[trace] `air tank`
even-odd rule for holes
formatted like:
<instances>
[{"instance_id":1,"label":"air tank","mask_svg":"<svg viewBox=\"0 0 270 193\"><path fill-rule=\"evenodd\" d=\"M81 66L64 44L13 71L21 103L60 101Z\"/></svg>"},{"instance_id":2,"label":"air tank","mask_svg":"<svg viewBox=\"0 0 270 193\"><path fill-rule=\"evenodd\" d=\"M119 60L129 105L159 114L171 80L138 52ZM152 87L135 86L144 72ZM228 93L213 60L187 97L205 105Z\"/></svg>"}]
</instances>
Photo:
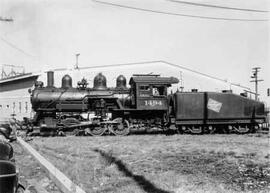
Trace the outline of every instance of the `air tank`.
<instances>
[{"instance_id":1,"label":"air tank","mask_svg":"<svg viewBox=\"0 0 270 193\"><path fill-rule=\"evenodd\" d=\"M99 73L99 74L95 76L94 81L94 89L97 90L106 90L107 88L106 81L106 77L101 73Z\"/></svg>"},{"instance_id":2,"label":"air tank","mask_svg":"<svg viewBox=\"0 0 270 193\"><path fill-rule=\"evenodd\" d=\"M63 75L62 82L62 88L66 88L65 89L73 87L72 86L72 79L67 73L64 77Z\"/></svg>"},{"instance_id":3,"label":"air tank","mask_svg":"<svg viewBox=\"0 0 270 193\"><path fill-rule=\"evenodd\" d=\"M126 79L123 75L119 75L117 78L116 83L116 88L126 88Z\"/></svg>"}]
</instances>

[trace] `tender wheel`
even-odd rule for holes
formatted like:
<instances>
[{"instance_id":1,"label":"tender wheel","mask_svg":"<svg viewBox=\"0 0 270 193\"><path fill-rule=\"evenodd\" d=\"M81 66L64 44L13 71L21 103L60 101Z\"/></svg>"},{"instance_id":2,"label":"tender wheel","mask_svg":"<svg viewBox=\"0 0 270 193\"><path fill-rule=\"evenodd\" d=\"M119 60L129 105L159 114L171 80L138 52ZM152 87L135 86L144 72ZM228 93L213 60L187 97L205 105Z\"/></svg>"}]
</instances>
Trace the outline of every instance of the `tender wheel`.
<instances>
[{"instance_id":1,"label":"tender wheel","mask_svg":"<svg viewBox=\"0 0 270 193\"><path fill-rule=\"evenodd\" d=\"M244 134L249 133L250 129L248 126L249 125L239 125L237 126L233 126L234 131L239 134Z\"/></svg>"},{"instance_id":2,"label":"tender wheel","mask_svg":"<svg viewBox=\"0 0 270 193\"><path fill-rule=\"evenodd\" d=\"M184 134L184 130L186 129L185 126L178 126L177 130L177 134Z\"/></svg>"},{"instance_id":3,"label":"tender wheel","mask_svg":"<svg viewBox=\"0 0 270 193\"><path fill-rule=\"evenodd\" d=\"M106 130L106 127L102 125L98 126L94 126L87 129L87 133L88 133L93 136L100 136L104 134Z\"/></svg>"},{"instance_id":4,"label":"tender wheel","mask_svg":"<svg viewBox=\"0 0 270 193\"><path fill-rule=\"evenodd\" d=\"M66 136L65 132L61 130L60 129L57 133L58 136Z\"/></svg>"},{"instance_id":5,"label":"tender wheel","mask_svg":"<svg viewBox=\"0 0 270 193\"><path fill-rule=\"evenodd\" d=\"M260 130L261 130L260 126L258 125L251 125L250 128L249 132L251 133L255 133Z\"/></svg>"},{"instance_id":6,"label":"tender wheel","mask_svg":"<svg viewBox=\"0 0 270 193\"><path fill-rule=\"evenodd\" d=\"M203 127L201 126L190 126L192 127L188 127L188 130L193 134L203 134Z\"/></svg>"},{"instance_id":7,"label":"tender wheel","mask_svg":"<svg viewBox=\"0 0 270 193\"><path fill-rule=\"evenodd\" d=\"M216 132L217 128L213 126L208 126L207 129L209 134L214 134Z\"/></svg>"},{"instance_id":8,"label":"tender wheel","mask_svg":"<svg viewBox=\"0 0 270 193\"><path fill-rule=\"evenodd\" d=\"M116 122L118 122L114 124L111 130L113 134L118 135L120 135L125 136L123 135L128 135L130 131L130 126L128 121L126 120L121 119L123 118L117 118L112 121Z\"/></svg>"}]
</instances>

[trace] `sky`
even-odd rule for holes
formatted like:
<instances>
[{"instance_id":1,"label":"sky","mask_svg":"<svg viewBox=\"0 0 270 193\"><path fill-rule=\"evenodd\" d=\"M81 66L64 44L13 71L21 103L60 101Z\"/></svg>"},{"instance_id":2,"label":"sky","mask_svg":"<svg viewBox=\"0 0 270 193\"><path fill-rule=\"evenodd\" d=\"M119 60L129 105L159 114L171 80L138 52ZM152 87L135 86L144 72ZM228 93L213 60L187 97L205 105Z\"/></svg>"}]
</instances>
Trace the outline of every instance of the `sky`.
<instances>
[{"instance_id":1,"label":"sky","mask_svg":"<svg viewBox=\"0 0 270 193\"><path fill-rule=\"evenodd\" d=\"M249 82L252 68L257 66L262 68L258 75L265 81L258 83L262 101L270 101L266 94L266 89L270 87L270 69L268 56L269 48L269 38L268 21L258 21L268 19L268 12L259 12L216 8L179 3L168 0L147 0L143 1L135 0L100 0L95 1L87 0L38 0L0 0L0 17L13 17L14 23L0 22L0 64L6 64L23 65L28 72L58 68L72 68L75 63L75 54L80 52L79 61L79 67L159 60L163 60L184 66L206 74L211 75L250 87L254 90L254 84ZM184 1L245 9L268 10L267 0L186 0ZM184 16L179 14L207 17L234 19L242 19L241 21L231 20L210 19ZM162 72L167 70L169 74L172 69L160 68ZM140 66L142 73L146 71ZM242 21L243 19L256 21Z\"/></svg>"}]
</instances>

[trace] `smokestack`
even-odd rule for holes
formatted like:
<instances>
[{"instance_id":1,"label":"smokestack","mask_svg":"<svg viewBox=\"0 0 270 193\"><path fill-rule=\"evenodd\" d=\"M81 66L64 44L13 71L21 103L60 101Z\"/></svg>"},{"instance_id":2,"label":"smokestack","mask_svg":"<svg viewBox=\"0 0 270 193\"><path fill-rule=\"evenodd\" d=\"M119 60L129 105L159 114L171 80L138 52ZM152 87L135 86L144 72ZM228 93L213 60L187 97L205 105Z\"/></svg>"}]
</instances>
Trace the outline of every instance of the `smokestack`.
<instances>
[{"instance_id":1,"label":"smokestack","mask_svg":"<svg viewBox=\"0 0 270 193\"><path fill-rule=\"evenodd\" d=\"M48 71L47 74L47 87L53 87L54 85L54 72L52 71Z\"/></svg>"}]
</instances>

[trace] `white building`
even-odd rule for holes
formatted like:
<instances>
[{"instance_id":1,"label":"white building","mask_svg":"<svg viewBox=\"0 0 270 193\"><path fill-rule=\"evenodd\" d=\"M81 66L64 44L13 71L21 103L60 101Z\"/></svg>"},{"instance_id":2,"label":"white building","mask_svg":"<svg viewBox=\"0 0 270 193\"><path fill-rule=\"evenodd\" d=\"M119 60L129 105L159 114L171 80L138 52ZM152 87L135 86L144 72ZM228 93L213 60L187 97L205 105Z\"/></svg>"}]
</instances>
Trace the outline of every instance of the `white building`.
<instances>
[{"instance_id":1,"label":"white building","mask_svg":"<svg viewBox=\"0 0 270 193\"><path fill-rule=\"evenodd\" d=\"M23 117L27 117L31 116L32 109L31 107L30 98L30 94L28 93L28 89L32 87L35 81L38 79L39 75L30 73L26 74L15 77L2 80L0 80L0 120L3 118L8 118L12 116L16 117L16 118L21 120Z\"/></svg>"}]
</instances>

